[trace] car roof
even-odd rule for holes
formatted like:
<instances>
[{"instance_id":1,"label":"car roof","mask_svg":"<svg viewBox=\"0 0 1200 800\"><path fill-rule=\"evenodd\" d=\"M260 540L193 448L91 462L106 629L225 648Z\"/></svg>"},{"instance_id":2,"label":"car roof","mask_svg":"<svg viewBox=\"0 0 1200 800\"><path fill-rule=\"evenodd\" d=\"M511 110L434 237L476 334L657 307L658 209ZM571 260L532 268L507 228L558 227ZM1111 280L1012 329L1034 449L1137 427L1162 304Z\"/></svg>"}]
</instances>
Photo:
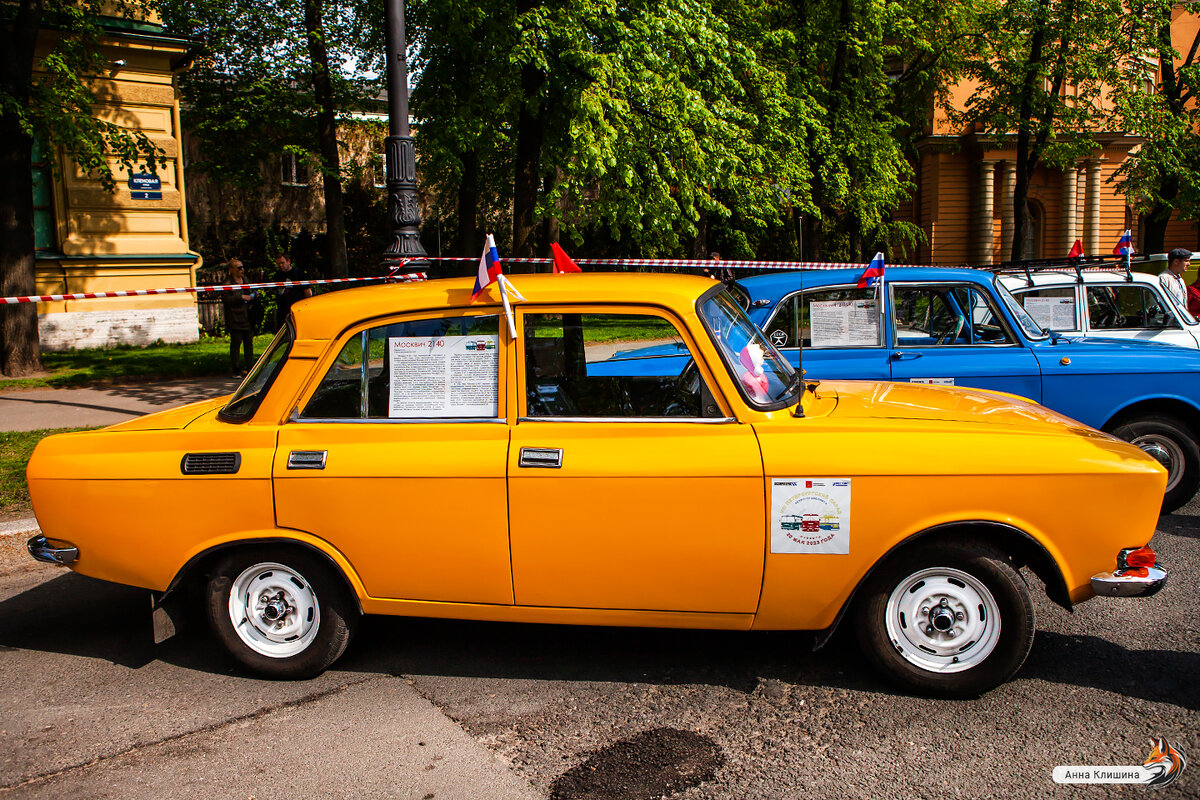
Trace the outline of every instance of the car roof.
<instances>
[{"instance_id":1,"label":"car roof","mask_svg":"<svg viewBox=\"0 0 1200 800\"><path fill-rule=\"evenodd\" d=\"M476 308L496 313L502 308L500 292L496 284L486 288L476 303L470 303L475 280L471 277L376 285L331 292L300 301L292 307L298 339L327 339L335 337L348 327L361 321L411 311ZM593 303L657 305L682 311L692 309L697 297L718 283L711 279L694 275L654 273L612 273L590 272L577 274L520 274L506 276L511 284L531 303Z\"/></svg>"},{"instance_id":2,"label":"car roof","mask_svg":"<svg viewBox=\"0 0 1200 800\"><path fill-rule=\"evenodd\" d=\"M737 281L750 295L752 300L767 298L776 299L804 288L857 283L865 267L824 270L790 270L745 278ZM991 271L966 268L935 267L886 268L885 281L949 281L990 282L992 275Z\"/></svg>"}]
</instances>

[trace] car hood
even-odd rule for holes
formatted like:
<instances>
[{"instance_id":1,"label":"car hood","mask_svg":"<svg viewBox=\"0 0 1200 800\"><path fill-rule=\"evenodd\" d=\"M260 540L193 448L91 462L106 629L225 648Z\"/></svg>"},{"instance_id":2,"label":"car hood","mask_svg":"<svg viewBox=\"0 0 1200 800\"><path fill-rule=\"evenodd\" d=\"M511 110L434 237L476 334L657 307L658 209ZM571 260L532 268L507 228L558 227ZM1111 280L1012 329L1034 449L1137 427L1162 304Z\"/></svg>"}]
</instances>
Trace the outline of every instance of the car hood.
<instances>
[{"instance_id":1,"label":"car hood","mask_svg":"<svg viewBox=\"0 0 1200 800\"><path fill-rule=\"evenodd\" d=\"M817 388L811 411L819 415L823 413L838 419L935 421L969 424L1013 426L1034 429L1057 428L1061 431L1064 426L1076 434L1083 432L1106 438L1107 436L1025 398L1001 392L961 387L933 386L919 384L855 381L822 381ZM806 415L811 412L806 404Z\"/></svg>"},{"instance_id":2,"label":"car hood","mask_svg":"<svg viewBox=\"0 0 1200 800\"><path fill-rule=\"evenodd\" d=\"M142 431L151 430L174 430L183 429L200 417L223 406L228 402L229 396L224 396L193 403L146 415L110 426L106 430Z\"/></svg>"}]
</instances>

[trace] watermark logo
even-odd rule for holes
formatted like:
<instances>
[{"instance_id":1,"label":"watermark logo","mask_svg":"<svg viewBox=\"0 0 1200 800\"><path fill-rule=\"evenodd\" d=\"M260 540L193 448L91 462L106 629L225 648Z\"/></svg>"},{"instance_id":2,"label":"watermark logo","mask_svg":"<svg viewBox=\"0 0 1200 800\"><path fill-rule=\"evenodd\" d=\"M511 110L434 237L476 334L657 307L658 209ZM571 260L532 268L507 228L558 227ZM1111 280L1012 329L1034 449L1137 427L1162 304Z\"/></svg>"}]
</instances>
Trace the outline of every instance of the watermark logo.
<instances>
[{"instance_id":1,"label":"watermark logo","mask_svg":"<svg viewBox=\"0 0 1200 800\"><path fill-rule=\"evenodd\" d=\"M1138 784L1157 788L1169 785L1177 779L1187 764L1186 758L1181 751L1163 738L1150 739L1152 747L1150 754L1142 765L1124 765L1114 766L1100 765L1056 766L1053 771L1053 780L1060 784Z\"/></svg>"}]
</instances>

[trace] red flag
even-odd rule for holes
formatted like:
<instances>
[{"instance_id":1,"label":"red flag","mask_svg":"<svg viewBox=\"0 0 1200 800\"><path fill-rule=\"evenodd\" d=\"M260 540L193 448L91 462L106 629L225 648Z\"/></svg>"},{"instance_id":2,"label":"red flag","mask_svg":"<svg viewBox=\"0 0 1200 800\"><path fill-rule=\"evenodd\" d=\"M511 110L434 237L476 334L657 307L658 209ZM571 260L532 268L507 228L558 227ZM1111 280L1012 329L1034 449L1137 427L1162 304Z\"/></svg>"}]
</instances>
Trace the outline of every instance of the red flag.
<instances>
[{"instance_id":1,"label":"red flag","mask_svg":"<svg viewBox=\"0 0 1200 800\"><path fill-rule=\"evenodd\" d=\"M1070 258L1080 258L1084 256L1082 245L1080 239L1076 239L1067 257Z\"/></svg>"},{"instance_id":2,"label":"red flag","mask_svg":"<svg viewBox=\"0 0 1200 800\"><path fill-rule=\"evenodd\" d=\"M557 242L552 242L551 246L553 254L553 274L578 273L582 272L581 268L569 257Z\"/></svg>"}]
</instances>

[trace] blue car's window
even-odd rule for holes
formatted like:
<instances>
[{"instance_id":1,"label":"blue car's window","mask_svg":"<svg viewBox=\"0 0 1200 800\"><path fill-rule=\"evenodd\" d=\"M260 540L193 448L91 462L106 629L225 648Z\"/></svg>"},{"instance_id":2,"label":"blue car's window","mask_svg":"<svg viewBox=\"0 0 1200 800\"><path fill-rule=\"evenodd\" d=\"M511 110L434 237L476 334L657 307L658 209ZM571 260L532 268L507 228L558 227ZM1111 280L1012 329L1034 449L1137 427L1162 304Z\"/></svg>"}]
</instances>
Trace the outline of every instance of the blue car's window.
<instances>
[{"instance_id":1,"label":"blue car's window","mask_svg":"<svg viewBox=\"0 0 1200 800\"><path fill-rule=\"evenodd\" d=\"M1149 329L1158 330L1180 328L1180 324L1170 310L1164 306L1159 296L1150 287L1134 284L1087 286L1089 322L1093 330Z\"/></svg>"},{"instance_id":2,"label":"blue car's window","mask_svg":"<svg viewBox=\"0 0 1200 800\"><path fill-rule=\"evenodd\" d=\"M749 319L733 297L726 290L705 295L699 305L700 315L745 398L753 405L767 410L785 407L797 399L800 381L794 380L795 370Z\"/></svg>"},{"instance_id":3,"label":"blue car's window","mask_svg":"<svg viewBox=\"0 0 1200 800\"><path fill-rule=\"evenodd\" d=\"M230 400L218 415L221 420L229 422L244 422L250 419L258 408L286 359L293 341L293 333L289 323L282 328L232 396Z\"/></svg>"},{"instance_id":4,"label":"blue car's window","mask_svg":"<svg viewBox=\"0 0 1200 800\"><path fill-rule=\"evenodd\" d=\"M993 282L993 286L1000 297L1027 336L1032 339L1042 339L1048 336L1047 332L1030 316L1007 288L1000 281L998 276Z\"/></svg>"},{"instance_id":5,"label":"blue car's window","mask_svg":"<svg viewBox=\"0 0 1200 800\"><path fill-rule=\"evenodd\" d=\"M976 286L963 284L946 286L893 286L895 341L897 347L956 346L990 344L1011 344L1014 340L999 316L989 296Z\"/></svg>"},{"instance_id":6,"label":"blue car's window","mask_svg":"<svg viewBox=\"0 0 1200 800\"><path fill-rule=\"evenodd\" d=\"M685 340L670 321L650 314L525 314L524 341L526 372L526 415L530 417L639 418L681 417L724 417L698 370Z\"/></svg>"}]
</instances>

